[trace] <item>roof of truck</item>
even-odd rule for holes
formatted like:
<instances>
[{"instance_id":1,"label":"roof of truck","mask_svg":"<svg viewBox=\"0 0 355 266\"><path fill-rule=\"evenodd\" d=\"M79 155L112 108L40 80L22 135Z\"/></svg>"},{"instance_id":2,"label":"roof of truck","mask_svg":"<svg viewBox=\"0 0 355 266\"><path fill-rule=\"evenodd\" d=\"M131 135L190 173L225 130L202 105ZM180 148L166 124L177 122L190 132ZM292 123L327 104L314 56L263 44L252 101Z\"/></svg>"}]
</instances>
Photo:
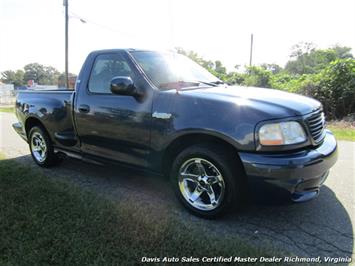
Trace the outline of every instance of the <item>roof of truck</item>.
<instances>
[{"instance_id":1,"label":"roof of truck","mask_svg":"<svg viewBox=\"0 0 355 266\"><path fill-rule=\"evenodd\" d=\"M95 53L110 52L120 52L124 51L129 52L137 51L141 52L156 51L174 51L174 49L151 49L133 48L117 48L113 49L108 49L96 50L91 53Z\"/></svg>"}]
</instances>

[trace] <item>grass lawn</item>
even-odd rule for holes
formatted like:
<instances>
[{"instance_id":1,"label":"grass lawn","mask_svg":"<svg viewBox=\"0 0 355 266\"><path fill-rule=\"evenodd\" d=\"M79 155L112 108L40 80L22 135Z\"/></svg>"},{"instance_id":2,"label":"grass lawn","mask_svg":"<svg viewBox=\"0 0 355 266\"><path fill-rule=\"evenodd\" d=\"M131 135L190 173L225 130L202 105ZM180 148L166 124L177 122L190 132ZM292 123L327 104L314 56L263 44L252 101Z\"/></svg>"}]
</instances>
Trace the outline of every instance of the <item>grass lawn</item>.
<instances>
[{"instance_id":1,"label":"grass lawn","mask_svg":"<svg viewBox=\"0 0 355 266\"><path fill-rule=\"evenodd\" d=\"M0 112L5 112L14 113L15 112L15 108L13 107L0 107Z\"/></svg>"},{"instance_id":2,"label":"grass lawn","mask_svg":"<svg viewBox=\"0 0 355 266\"><path fill-rule=\"evenodd\" d=\"M332 131L337 139L340 140L355 141L355 127L354 123L347 122L343 121L332 121L328 123L327 128Z\"/></svg>"},{"instance_id":3,"label":"grass lawn","mask_svg":"<svg viewBox=\"0 0 355 266\"><path fill-rule=\"evenodd\" d=\"M70 183L55 181L11 160L7 160L3 158L0 163L0 265L131 265L139 263L142 256L153 257L176 256L180 257L187 256L201 257L206 256L254 256L252 257L279 255L274 252L259 249L251 246L236 236L231 236L227 238L219 238L208 233L208 229L198 228L192 224L188 228L170 215L155 214L137 202L114 202L87 191Z\"/></svg>"}]
</instances>

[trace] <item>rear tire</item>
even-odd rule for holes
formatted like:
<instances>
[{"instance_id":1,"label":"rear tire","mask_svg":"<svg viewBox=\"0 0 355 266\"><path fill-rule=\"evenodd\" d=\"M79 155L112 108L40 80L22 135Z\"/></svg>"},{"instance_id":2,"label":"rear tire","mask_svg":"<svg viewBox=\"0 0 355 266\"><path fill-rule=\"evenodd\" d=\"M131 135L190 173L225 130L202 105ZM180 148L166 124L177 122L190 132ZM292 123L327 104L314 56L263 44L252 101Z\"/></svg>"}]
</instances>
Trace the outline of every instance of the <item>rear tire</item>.
<instances>
[{"instance_id":1,"label":"rear tire","mask_svg":"<svg viewBox=\"0 0 355 266\"><path fill-rule=\"evenodd\" d=\"M30 129L29 134L29 145L32 157L36 164L42 167L50 167L55 165L61 162L61 158L56 154L54 152L53 146L51 141L46 131L42 127L38 126L35 126Z\"/></svg>"},{"instance_id":2,"label":"rear tire","mask_svg":"<svg viewBox=\"0 0 355 266\"><path fill-rule=\"evenodd\" d=\"M229 211L232 207L236 207L241 204L242 193L245 188L244 184L245 176L243 168L239 164L238 158L233 157L234 154L223 148L216 145L194 145L184 150L178 155L173 163L170 176L170 179L177 197L188 210L195 215L206 218L213 218L224 214Z\"/></svg>"}]
</instances>

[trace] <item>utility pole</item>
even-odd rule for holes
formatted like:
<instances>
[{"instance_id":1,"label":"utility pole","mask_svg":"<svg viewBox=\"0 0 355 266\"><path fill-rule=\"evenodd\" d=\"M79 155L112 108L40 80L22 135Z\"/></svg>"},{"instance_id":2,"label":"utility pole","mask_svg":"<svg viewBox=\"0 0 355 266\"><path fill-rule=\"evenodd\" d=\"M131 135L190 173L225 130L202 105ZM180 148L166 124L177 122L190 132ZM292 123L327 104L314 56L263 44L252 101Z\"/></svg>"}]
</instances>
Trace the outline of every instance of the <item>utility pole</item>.
<instances>
[{"instance_id":1,"label":"utility pole","mask_svg":"<svg viewBox=\"0 0 355 266\"><path fill-rule=\"evenodd\" d=\"M250 47L250 59L249 66L252 66L252 62L253 48L253 34L251 34L251 38L250 42L251 40Z\"/></svg>"},{"instance_id":2,"label":"utility pole","mask_svg":"<svg viewBox=\"0 0 355 266\"><path fill-rule=\"evenodd\" d=\"M63 4L65 7L65 84L66 88L69 88L69 84L68 59L68 22L69 17L68 14L68 0L63 0Z\"/></svg>"}]
</instances>

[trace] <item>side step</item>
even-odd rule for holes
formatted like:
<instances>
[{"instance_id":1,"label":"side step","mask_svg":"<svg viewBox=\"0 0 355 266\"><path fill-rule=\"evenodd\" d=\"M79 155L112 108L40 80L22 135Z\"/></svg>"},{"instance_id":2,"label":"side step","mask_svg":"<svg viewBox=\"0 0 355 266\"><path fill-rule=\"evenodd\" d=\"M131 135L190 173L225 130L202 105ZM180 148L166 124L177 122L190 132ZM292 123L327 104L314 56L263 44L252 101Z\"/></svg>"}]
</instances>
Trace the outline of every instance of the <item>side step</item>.
<instances>
[{"instance_id":1,"label":"side step","mask_svg":"<svg viewBox=\"0 0 355 266\"><path fill-rule=\"evenodd\" d=\"M88 163L99 165L104 165L102 162L88 158L84 156L83 156L81 152L69 151L68 150L57 147L54 147L54 152L60 154L64 156L66 156L80 160L81 160Z\"/></svg>"}]
</instances>

